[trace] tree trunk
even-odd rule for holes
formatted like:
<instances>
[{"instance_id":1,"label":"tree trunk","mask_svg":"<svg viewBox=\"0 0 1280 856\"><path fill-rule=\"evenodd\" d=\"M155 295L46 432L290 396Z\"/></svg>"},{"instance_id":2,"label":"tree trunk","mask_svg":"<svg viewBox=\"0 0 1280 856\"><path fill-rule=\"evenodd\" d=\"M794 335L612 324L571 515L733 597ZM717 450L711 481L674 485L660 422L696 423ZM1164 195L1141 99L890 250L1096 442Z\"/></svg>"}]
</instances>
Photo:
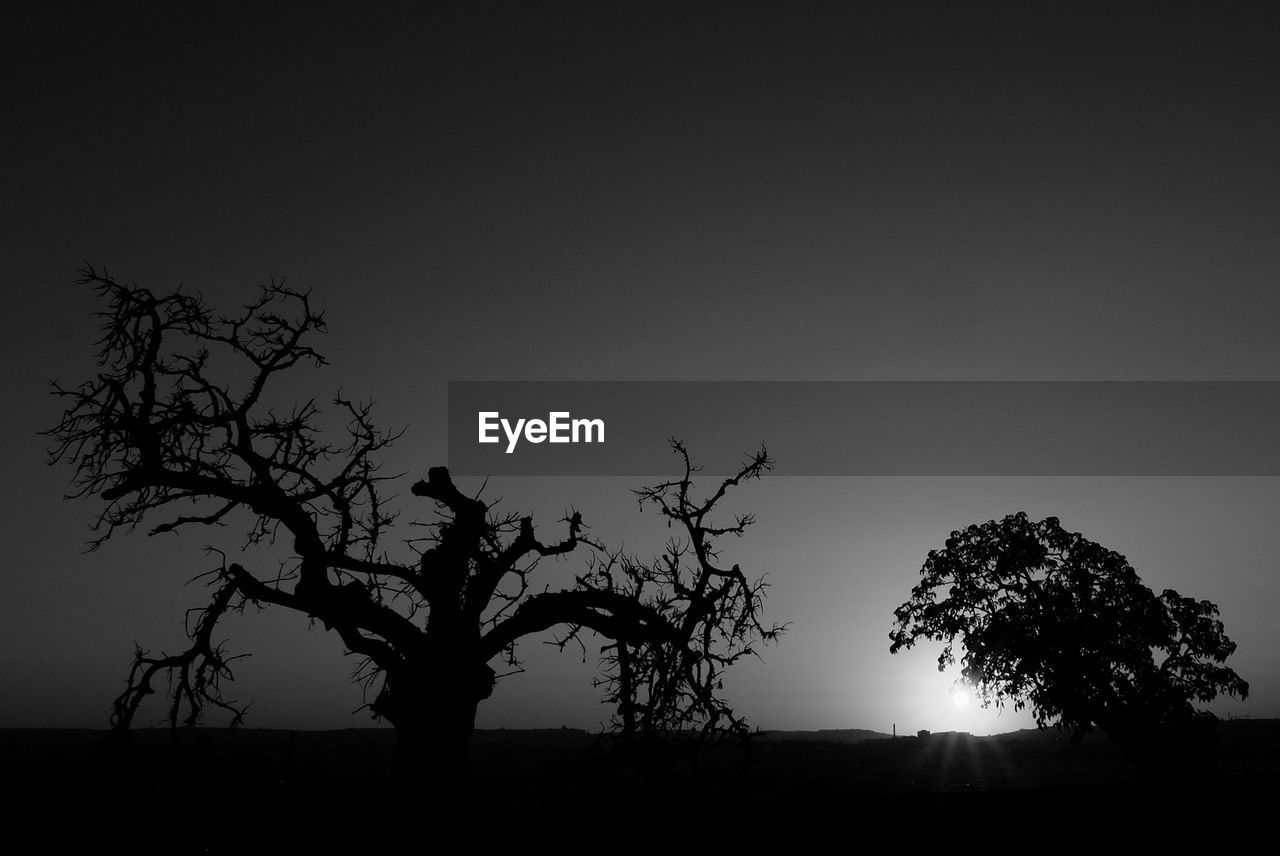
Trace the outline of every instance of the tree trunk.
<instances>
[{"instance_id":1,"label":"tree trunk","mask_svg":"<svg viewBox=\"0 0 1280 856\"><path fill-rule=\"evenodd\" d=\"M393 783L397 794L413 803L421 810L424 800L435 806L455 808L465 804L468 788L468 746L473 733L478 704L492 692L492 672L487 666L465 668L453 663L451 669L388 673L387 682L373 706L374 712L390 721L395 728L396 738L392 766Z\"/></svg>"},{"instance_id":2,"label":"tree trunk","mask_svg":"<svg viewBox=\"0 0 1280 856\"><path fill-rule=\"evenodd\" d=\"M468 782L468 745L474 729L474 719L478 700L467 701L463 699L440 703L431 710L395 724L396 736L392 773L397 791L413 798L424 797L434 802L459 803L465 798Z\"/></svg>"}]
</instances>

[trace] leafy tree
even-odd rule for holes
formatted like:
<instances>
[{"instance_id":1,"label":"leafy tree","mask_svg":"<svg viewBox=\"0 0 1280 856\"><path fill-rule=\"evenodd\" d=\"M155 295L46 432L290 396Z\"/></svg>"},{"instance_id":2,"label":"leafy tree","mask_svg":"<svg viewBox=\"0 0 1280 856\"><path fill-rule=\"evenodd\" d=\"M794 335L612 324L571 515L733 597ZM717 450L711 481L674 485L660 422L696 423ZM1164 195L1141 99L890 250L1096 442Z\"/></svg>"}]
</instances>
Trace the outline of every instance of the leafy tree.
<instances>
[{"instance_id":1,"label":"leafy tree","mask_svg":"<svg viewBox=\"0 0 1280 856\"><path fill-rule=\"evenodd\" d=\"M1220 693L1245 699L1249 685L1223 663L1235 650L1212 602L1185 597L1170 588L1158 595L1144 585L1125 557L1062 527L1055 517L1033 522L1022 512L951 533L943 549L930 552L909 600L894 611L897 625L890 635L893 653L924 639L946 643L938 659L939 671L956 663L956 645L962 647L961 675L985 703L1032 709L1038 725L1069 729L1077 738L1096 725L1124 750L1142 773L1150 775L1203 758L1209 715L1196 710L1193 703L1211 701ZM1178 743L1190 752L1171 752Z\"/></svg>"},{"instance_id":2,"label":"leafy tree","mask_svg":"<svg viewBox=\"0 0 1280 856\"><path fill-rule=\"evenodd\" d=\"M75 495L103 500L92 548L149 520L151 535L202 526L242 525L248 559L219 565L203 577L214 593L188 624L190 647L179 654L154 656L139 648L111 722L126 733L141 704L168 677L170 724L198 722L209 707L226 709L238 724L245 710L222 693L235 659L214 636L218 622L229 611L270 605L303 613L338 635L350 653L362 659L356 676L371 696L370 711L395 726L399 778L449 794L465 774L466 749L479 703L492 694L499 668L518 669L517 642L532 634L560 628L562 644L588 630L607 639L606 666L622 663L609 697L628 711L661 707L662 717L620 716L618 727L631 730L657 723L713 734L742 726L718 694L722 670L758 641L774 640L779 629L760 623L763 584L715 564L714 538L741 532L749 519L717 529L708 517L727 489L766 473L773 465L763 448L707 500L695 506L689 499L694 470L681 444L686 476L640 493L684 526L695 563L681 569L677 550L657 564L622 558L589 537L580 512L568 513L560 540L543 542L529 517L497 513L493 504L459 490L444 467L433 468L410 491L434 506L429 538L404 541L406 557L392 559L386 544L398 514L389 508L377 456L400 435L376 427L369 405L338 396L333 403L346 425L338 440L323 431L314 399L279 410L280 376L298 365L326 363L311 341L326 325L307 294L274 282L237 315L217 316L197 294L157 294L88 269L82 278L106 301L97 375L75 387L54 386L68 405L52 436L51 461L75 465ZM534 590L538 562L582 550L589 554L588 570L565 590ZM288 545L288 558L278 559L278 541Z\"/></svg>"}]
</instances>

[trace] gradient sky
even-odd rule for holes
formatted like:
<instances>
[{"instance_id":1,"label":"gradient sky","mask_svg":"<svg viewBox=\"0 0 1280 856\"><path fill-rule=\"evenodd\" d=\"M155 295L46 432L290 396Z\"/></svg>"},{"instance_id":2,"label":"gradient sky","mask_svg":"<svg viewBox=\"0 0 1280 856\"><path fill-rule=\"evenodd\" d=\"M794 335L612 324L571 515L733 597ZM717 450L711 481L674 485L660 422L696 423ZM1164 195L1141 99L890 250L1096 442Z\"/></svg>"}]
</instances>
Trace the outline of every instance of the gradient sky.
<instances>
[{"instance_id":1,"label":"gradient sky","mask_svg":"<svg viewBox=\"0 0 1280 856\"><path fill-rule=\"evenodd\" d=\"M0 726L103 726L136 641L159 650L181 644L181 611L202 601L183 581L207 564L198 548L231 533L121 538L92 556L80 552L95 505L62 501L69 471L45 467L42 429L58 417L47 379L76 380L92 371L93 295L72 283L84 260L161 291L183 283L222 308L240 305L267 276L285 277L329 309L328 369L306 383L378 400L385 423L409 426L387 467L419 475L444 460L445 382L451 379L724 380L1280 380L1280 54L1280 13L1261 4L901 3L492 4L317 11L283 7L193 12L157 4L26 10L8 28L3 178L4 347L5 567L0 579ZM1216 705L1219 714L1280 716L1276 552L1280 481L1270 478L771 478L742 490L735 506L756 511L760 524L732 550L745 569L771 572L767 616L793 624L780 646L734 672L728 689L740 710L761 727L1002 730L1029 725L1028 717L954 708L927 650L889 657L887 632L925 557L952 529L1015 511L1059 516L1066 526L1127 555L1149 585L1215 600L1240 651L1231 663L1254 687L1249 701ZM293 614L268 611L226 623L232 647L248 651L234 695L255 700L250 726L337 727L368 724L339 643ZM532 643L527 674L505 681L480 713L481 726L595 726L607 716L581 659ZM667 531L634 508L626 479L509 479L490 492L548 522L575 504L602 538L657 550ZM575 570L568 561L548 570L552 582Z\"/></svg>"}]
</instances>

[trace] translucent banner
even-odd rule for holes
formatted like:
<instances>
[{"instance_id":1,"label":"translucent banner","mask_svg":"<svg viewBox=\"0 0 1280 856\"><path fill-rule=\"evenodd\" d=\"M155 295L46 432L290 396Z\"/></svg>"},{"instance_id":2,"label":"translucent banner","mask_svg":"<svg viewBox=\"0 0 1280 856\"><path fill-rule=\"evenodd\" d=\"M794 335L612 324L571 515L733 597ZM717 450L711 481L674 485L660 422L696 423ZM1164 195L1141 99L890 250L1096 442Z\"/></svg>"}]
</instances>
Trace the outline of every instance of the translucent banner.
<instances>
[{"instance_id":1,"label":"translucent banner","mask_svg":"<svg viewBox=\"0 0 1280 856\"><path fill-rule=\"evenodd\" d=\"M680 438L708 476L732 473L745 456L766 445L778 475L1041 475L1280 475L1280 382L551 382L450 382L448 392L448 450L450 470L461 475L665 475L677 470L668 439Z\"/></svg>"}]
</instances>

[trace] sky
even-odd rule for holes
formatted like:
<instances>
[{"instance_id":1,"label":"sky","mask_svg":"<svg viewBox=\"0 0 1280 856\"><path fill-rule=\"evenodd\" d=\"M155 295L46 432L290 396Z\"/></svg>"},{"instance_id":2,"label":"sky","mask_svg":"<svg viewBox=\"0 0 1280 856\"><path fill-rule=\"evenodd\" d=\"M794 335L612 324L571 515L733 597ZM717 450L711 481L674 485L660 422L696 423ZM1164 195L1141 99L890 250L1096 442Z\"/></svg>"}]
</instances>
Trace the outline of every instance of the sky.
<instances>
[{"instance_id":1,"label":"sky","mask_svg":"<svg viewBox=\"0 0 1280 856\"><path fill-rule=\"evenodd\" d=\"M63 500L70 472L46 466L44 429L59 416L47 383L91 374L95 297L73 281L84 262L162 292L182 284L229 310L272 276L311 291L331 322L323 347L332 365L305 382L375 400L383 423L407 428L387 464L416 478L445 460L445 389L449 380L1279 380L1280 166L1280 12L1257 3L870 3L478 4L278 5L192 10L142 3L26 8L8 29L3 178L3 419L5 568L0 576L0 727L104 727L134 645L171 650L180 646L182 612L204 596L183 582L207 565L201 546L231 533L121 537L91 556L83 551L95 505ZM738 710L759 727L1001 731L1030 725L1028 715L955 707L929 648L890 657L887 633L926 556L953 529L1025 509L1126 554L1147 584L1214 600L1239 651L1231 663L1253 685L1249 700L1214 704L1219 715L1280 716L1275 532L1280 486L1275 478L917 478L765 478L733 498L760 521L731 551L746 571L770 572L766 617L792 625L780 645L734 670L727 689ZM246 651L233 695L255 701L246 724L267 727L349 727L369 724L340 644L298 616L269 610L227 622L231 647ZM527 673L503 681L478 715L481 727L598 726L608 715L591 683L594 662L529 643ZM511 477L487 491L550 526L572 504L601 536L638 549L659 550L667 532L633 503L634 479ZM573 563L546 567L548 581L569 578Z\"/></svg>"}]
</instances>

